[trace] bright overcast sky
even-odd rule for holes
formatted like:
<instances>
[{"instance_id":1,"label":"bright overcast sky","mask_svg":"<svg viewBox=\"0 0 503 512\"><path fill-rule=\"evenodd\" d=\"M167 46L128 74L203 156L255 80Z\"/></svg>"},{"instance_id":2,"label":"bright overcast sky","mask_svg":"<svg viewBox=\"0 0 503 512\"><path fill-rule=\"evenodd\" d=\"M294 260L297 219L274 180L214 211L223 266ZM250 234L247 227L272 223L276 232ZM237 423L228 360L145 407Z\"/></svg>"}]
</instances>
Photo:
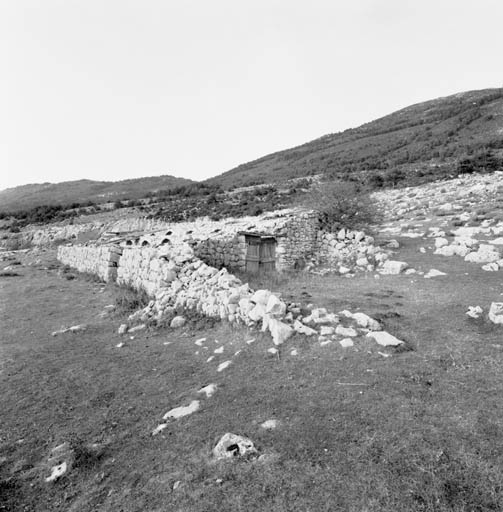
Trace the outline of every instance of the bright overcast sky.
<instances>
[{"instance_id":1,"label":"bright overcast sky","mask_svg":"<svg viewBox=\"0 0 503 512\"><path fill-rule=\"evenodd\" d=\"M102 0L0 0L0 189L27 183L81 179L110 180L166 174L199 180L222 173L240 163L375 119L409 104L467 90L503 86L503 0Z\"/></svg>"}]
</instances>

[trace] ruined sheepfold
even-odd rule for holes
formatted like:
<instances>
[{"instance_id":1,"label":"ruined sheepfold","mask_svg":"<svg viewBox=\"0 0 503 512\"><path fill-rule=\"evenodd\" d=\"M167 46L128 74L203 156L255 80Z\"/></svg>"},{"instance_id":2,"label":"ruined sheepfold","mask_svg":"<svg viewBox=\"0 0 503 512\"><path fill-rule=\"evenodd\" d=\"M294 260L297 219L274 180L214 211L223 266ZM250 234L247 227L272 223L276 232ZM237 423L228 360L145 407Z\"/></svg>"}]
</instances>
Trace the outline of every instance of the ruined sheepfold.
<instances>
[{"instance_id":1,"label":"ruined sheepfold","mask_svg":"<svg viewBox=\"0 0 503 512\"><path fill-rule=\"evenodd\" d=\"M134 248L125 247L118 260L117 275L117 283L144 290L153 298L148 307L130 316L130 322L153 320L158 323L168 322L179 312L187 310L195 311L202 315L217 318L231 322L251 325L262 320L265 329L270 331L274 341L278 343L293 332L292 328L279 320L286 313L286 305L269 292L255 293L245 284L225 269L219 270L201 261L186 243L175 246L162 246L156 249L146 247ZM117 254L118 246L103 247L91 246L69 246L58 249L58 260L89 272L92 268L101 270L111 254Z\"/></svg>"}]
</instances>

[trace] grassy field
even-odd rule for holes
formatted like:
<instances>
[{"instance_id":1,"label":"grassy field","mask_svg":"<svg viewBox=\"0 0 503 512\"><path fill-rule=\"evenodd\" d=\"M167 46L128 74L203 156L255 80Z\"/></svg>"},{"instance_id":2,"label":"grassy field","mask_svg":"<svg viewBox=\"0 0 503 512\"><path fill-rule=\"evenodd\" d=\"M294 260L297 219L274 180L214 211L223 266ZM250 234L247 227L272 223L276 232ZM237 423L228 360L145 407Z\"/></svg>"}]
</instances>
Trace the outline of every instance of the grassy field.
<instances>
[{"instance_id":1,"label":"grassy field","mask_svg":"<svg viewBox=\"0 0 503 512\"><path fill-rule=\"evenodd\" d=\"M101 317L105 305L125 302L122 291L81 276L68 281L54 264L17 265L18 276L0 277L0 511L188 511L193 512L278 511L503 511L503 377L503 328L464 316L469 304L486 307L503 293L501 280L460 258L425 255L416 250L424 241L403 238L399 257L420 271L435 268L449 275L428 280L416 275L375 277L369 273L350 279L336 276L290 275L251 283L258 288L265 285L285 298L322 305L332 310L360 310L381 320L389 332L406 341L404 350L385 350L364 338L357 338L354 348L344 349L335 342L325 346L303 337L290 338L277 357L266 352L273 343L260 333L207 322L195 322L181 330L144 331L121 340L116 330L127 314L126 310ZM251 437L261 457L217 463L211 459L211 449L226 431ZM52 447L68 441L77 454L73 469L55 483L44 482L49 473L46 462ZM167 410L200 399L200 411L172 423L158 436L150 436ZM87 331L51 336L52 330L81 323L89 324ZM196 391L210 383L218 384L217 393L205 399ZM281 422L275 430L265 430L259 425L270 418ZM216 372L219 362L232 360L226 371ZM205 336L202 348L193 342Z\"/></svg>"}]
</instances>

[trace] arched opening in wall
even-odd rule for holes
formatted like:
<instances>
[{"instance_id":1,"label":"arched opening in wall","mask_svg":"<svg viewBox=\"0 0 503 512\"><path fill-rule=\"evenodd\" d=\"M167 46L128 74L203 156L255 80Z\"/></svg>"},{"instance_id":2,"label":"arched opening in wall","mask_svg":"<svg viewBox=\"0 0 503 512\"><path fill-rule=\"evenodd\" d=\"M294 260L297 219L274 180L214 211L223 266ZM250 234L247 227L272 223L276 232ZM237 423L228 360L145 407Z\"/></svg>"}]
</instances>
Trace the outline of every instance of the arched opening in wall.
<instances>
[{"instance_id":1,"label":"arched opening in wall","mask_svg":"<svg viewBox=\"0 0 503 512\"><path fill-rule=\"evenodd\" d=\"M130 240L127 240L126 243L127 246L132 246L133 244L134 243Z\"/></svg>"},{"instance_id":2,"label":"arched opening in wall","mask_svg":"<svg viewBox=\"0 0 503 512\"><path fill-rule=\"evenodd\" d=\"M141 245L142 247L146 247L150 246L150 243L146 240L144 240Z\"/></svg>"},{"instance_id":3,"label":"arched opening in wall","mask_svg":"<svg viewBox=\"0 0 503 512\"><path fill-rule=\"evenodd\" d=\"M244 232L240 232L239 235L244 235L246 244L246 271L252 273L266 273L276 271L276 248L277 242L275 237L271 235L256 233Z\"/></svg>"},{"instance_id":4,"label":"arched opening in wall","mask_svg":"<svg viewBox=\"0 0 503 512\"><path fill-rule=\"evenodd\" d=\"M164 234L167 236L170 236L172 233L172 231L168 231Z\"/></svg>"},{"instance_id":5,"label":"arched opening in wall","mask_svg":"<svg viewBox=\"0 0 503 512\"><path fill-rule=\"evenodd\" d=\"M161 243L161 245L169 244L170 242L171 241L167 238L164 238Z\"/></svg>"}]
</instances>

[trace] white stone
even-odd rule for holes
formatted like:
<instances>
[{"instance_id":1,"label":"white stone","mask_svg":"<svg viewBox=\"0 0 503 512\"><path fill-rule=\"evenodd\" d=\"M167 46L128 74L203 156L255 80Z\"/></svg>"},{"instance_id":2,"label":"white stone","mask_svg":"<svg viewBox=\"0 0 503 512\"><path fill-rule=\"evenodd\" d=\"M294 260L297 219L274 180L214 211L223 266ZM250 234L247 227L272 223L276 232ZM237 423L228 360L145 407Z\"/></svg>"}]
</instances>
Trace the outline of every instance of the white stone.
<instances>
[{"instance_id":1,"label":"white stone","mask_svg":"<svg viewBox=\"0 0 503 512\"><path fill-rule=\"evenodd\" d=\"M320 335L323 336L329 336L335 333L335 328L331 326L324 326L324 325L320 327Z\"/></svg>"},{"instance_id":2,"label":"white stone","mask_svg":"<svg viewBox=\"0 0 503 512\"><path fill-rule=\"evenodd\" d=\"M373 331L381 330L381 326L379 322L362 312L358 312L351 315L351 316L356 322L360 327L367 328Z\"/></svg>"},{"instance_id":3,"label":"white stone","mask_svg":"<svg viewBox=\"0 0 503 512\"><path fill-rule=\"evenodd\" d=\"M194 400L187 406L182 406L174 408L169 411L163 416L163 420L172 419L178 419L185 416L192 414L198 410L200 406L200 402L198 400Z\"/></svg>"},{"instance_id":4,"label":"white stone","mask_svg":"<svg viewBox=\"0 0 503 512\"><path fill-rule=\"evenodd\" d=\"M51 470L51 475L44 480L47 482L53 482L55 481L65 474L68 470L68 466L66 461L65 461L60 464L52 467Z\"/></svg>"},{"instance_id":5,"label":"white stone","mask_svg":"<svg viewBox=\"0 0 503 512\"><path fill-rule=\"evenodd\" d=\"M273 316L277 317L281 317L285 315L286 311L286 304L279 299L279 298L274 295L270 295L267 304L266 309L266 313Z\"/></svg>"},{"instance_id":6,"label":"white stone","mask_svg":"<svg viewBox=\"0 0 503 512\"><path fill-rule=\"evenodd\" d=\"M482 313L483 313L483 309L479 306L469 306L469 310L465 314L472 318L479 318Z\"/></svg>"},{"instance_id":7,"label":"white stone","mask_svg":"<svg viewBox=\"0 0 503 512\"><path fill-rule=\"evenodd\" d=\"M279 421L275 419L269 419L260 424L260 427L266 430L272 430L278 427L279 425Z\"/></svg>"},{"instance_id":8,"label":"white stone","mask_svg":"<svg viewBox=\"0 0 503 512\"><path fill-rule=\"evenodd\" d=\"M212 383L202 388L197 392L200 393L204 393L208 399L209 398L216 392L217 388L217 384Z\"/></svg>"},{"instance_id":9,"label":"white stone","mask_svg":"<svg viewBox=\"0 0 503 512\"><path fill-rule=\"evenodd\" d=\"M128 328L127 324L121 324L118 329L118 333L119 335L123 335L123 334L127 333Z\"/></svg>"},{"instance_id":10,"label":"white stone","mask_svg":"<svg viewBox=\"0 0 503 512\"><path fill-rule=\"evenodd\" d=\"M318 334L316 330L304 324L297 320L296 319L293 325L294 330L299 333L308 336L310 336Z\"/></svg>"},{"instance_id":11,"label":"white stone","mask_svg":"<svg viewBox=\"0 0 503 512\"><path fill-rule=\"evenodd\" d=\"M384 330L379 332L369 332L366 336L374 339L379 345L384 346L396 346L404 343Z\"/></svg>"},{"instance_id":12,"label":"white stone","mask_svg":"<svg viewBox=\"0 0 503 512\"><path fill-rule=\"evenodd\" d=\"M248 438L231 433L225 433L214 448L213 453L214 457L218 460L240 456L246 456L257 452L252 441Z\"/></svg>"},{"instance_id":13,"label":"white stone","mask_svg":"<svg viewBox=\"0 0 503 512\"><path fill-rule=\"evenodd\" d=\"M493 302L491 304L488 316L490 321L496 324L503 324L503 302Z\"/></svg>"},{"instance_id":14,"label":"white stone","mask_svg":"<svg viewBox=\"0 0 503 512\"><path fill-rule=\"evenodd\" d=\"M481 268L485 271L498 271L499 269L500 268L498 263L496 262L491 262L493 263L488 263L482 266Z\"/></svg>"},{"instance_id":15,"label":"white stone","mask_svg":"<svg viewBox=\"0 0 503 512\"><path fill-rule=\"evenodd\" d=\"M217 372L220 372L224 370L230 366L232 362L230 360L220 363L217 369Z\"/></svg>"},{"instance_id":16,"label":"white stone","mask_svg":"<svg viewBox=\"0 0 503 512\"><path fill-rule=\"evenodd\" d=\"M250 299L256 304L260 304L264 306L264 308L267 304L271 293L269 290L257 290Z\"/></svg>"},{"instance_id":17,"label":"white stone","mask_svg":"<svg viewBox=\"0 0 503 512\"><path fill-rule=\"evenodd\" d=\"M343 327L342 325L338 325L335 330L336 334L347 337L354 337L358 335L357 331L354 328L350 327Z\"/></svg>"},{"instance_id":18,"label":"white stone","mask_svg":"<svg viewBox=\"0 0 503 512\"><path fill-rule=\"evenodd\" d=\"M403 271L409 266L406 262L392 260L388 260L384 262L382 269L382 273L388 274L392 274L394 275L399 274Z\"/></svg>"},{"instance_id":19,"label":"white stone","mask_svg":"<svg viewBox=\"0 0 503 512\"><path fill-rule=\"evenodd\" d=\"M159 424L152 432L151 435L154 436L158 434L164 430L168 425L167 423L161 423L163 424Z\"/></svg>"},{"instance_id":20,"label":"white stone","mask_svg":"<svg viewBox=\"0 0 503 512\"><path fill-rule=\"evenodd\" d=\"M354 341L350 338L345 338L341 340L339 340L340 345L344 348L354 347Z\"/></svg>"},{"instance_id":21,"label":"white stone","mask_svg":"<svg viewBox=\"0 0 503 512\"><path fill-rule=\"evenodd\" d=\"M442 237L437 237L439 238L435 238L435 246L437 249L448 245L449 243L447 239Z\"/></svg>"},{"instance_id":22,"label":"white stone","mask_svg":"<svg viewBox=\"0 0 503 512\"><path fill-rule=\"evenodd\" d=\"M272 337L275 345L280 345L290 337L294 332L292 328L288 325L276 319L271 318L268 323L268 327Z\"/></svg>"},{"instance_id":23,"label":"white stone","mask_svg":"<svg viewBox=\"0 0 503 512\"><path fill-rule=\"evenodd\" d=\"M170 325L171 328L179 328L185 325L186 321L186 319L182 316L175 316L171 322Z\"/></svg>"},{"instance_id":24,"label":"white stone","mask_svg":"<svg viewBox=\"0 0 503 512\"><path fill-rule=\"evenodd\" d=\"M435 269L430 269L424 276L424 278L431 278L446 275L446 273L440 271Z\"/></svg>"}]
</instances>

